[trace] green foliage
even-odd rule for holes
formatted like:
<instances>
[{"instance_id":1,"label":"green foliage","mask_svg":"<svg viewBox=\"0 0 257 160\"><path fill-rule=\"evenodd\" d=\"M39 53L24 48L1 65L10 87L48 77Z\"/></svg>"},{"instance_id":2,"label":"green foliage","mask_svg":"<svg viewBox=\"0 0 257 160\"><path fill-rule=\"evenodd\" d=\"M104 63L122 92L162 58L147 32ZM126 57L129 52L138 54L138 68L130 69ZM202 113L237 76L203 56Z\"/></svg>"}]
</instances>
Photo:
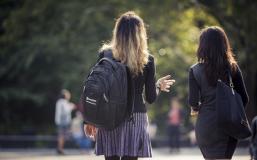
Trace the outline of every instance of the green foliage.
<instances>
[{"instance_id":1,"label":"green foliage","mask_svg":"<svg viewBox=\"0 0 257 160\"><path fill-rule=\"evenodd\" d=\"M53 125L53 119L55 102L62 88L67 88L71 90L73 94L73 101L78 102L79 96L84 78L97 57L97 52L102 40L110 36L113 20L116 14L112 10L109 5L99 6L91 1L66 1L62 3L50 0L39 0L41 1L26 0L20 7L10 11L9 16L3 21L2 25L4 32L0 38L0 44L3 49L1 52L0 76L1 86L0 94L1 104L3 111L2 122L6 122L7 132L12 129L12 124L26 125L23 120L28 118L28 123L32 121L41 113L49 115L33 122L39 124L51 122ZM38 111L34 113L26 106L38 107ZM24 117L24 112L29 112L32 114L28 117ZM23 108L21 114L13 111L19 110ZM15 114L13 117L5 116Z\"/></svg>"},{"instance_id":2,"label":"green foliage","mask_svg":"<svg viewBox=\"0 0 257 160\"><path fill-rule=\"evenodd\" d=\"M207 14L200 9L189 7L191 8L187 8L180 9L177 8L173 9L168 9L164 11L167 14L159 14L163 16L158 19L146 18L149 22L150 30L150 44L149 42L150 51L154 53L157 60L157 77L164 76L162 75L170 74L176 81L175 85L172 88L170 93L162 93L155 104L150 108L149 113L151 120L157 123L161 133L165 133L165 129L170 102L171 97L175 96L180 98L185 113L185 117L184 125L188 125L189 119L189 108L187 104L187 82L188 68L197 61L195 54L196 52L199 34L200 32L199 28L196 22L199 18L204 17L206 25L214 25L218 23L215 20L211 18L211 16ZM152 37L152 35L156 35L156 37Z\"/></svg>"},{"instance_id":3,"label":"green foliage","mask_svg":"<svg viewBox=\"0 0 257 160\"><path fill-rule=\"evenodd\" d=\"M110 40L115 21L118 16L126 11L133 10L139 14L144 20L147 25L150 52L155 56L157 67L157 78L166 74L171 74L176 79L176 83L169 93L162 93L155 104L149 108L150 119L156 122L163 132L169 106L169 99L173 96L177 96L181 98L185 110L189 110L186 104L187 98L187 71L190 65L196 62L195 54L199 35L199 28L208 25L214 25L223 24L213 13L208 11L200 4L185 0L165 0L161 1L151 0L124 1L116 0L86 0L61 1L45 0L22 0L16 1L4 0L0 2L0 16L2 20L0 22L0 44L1 48L0 57L0 103L2 111L0 114L1 123L0 128L0 133L17 133L28 128L33 128L39 133L53 132L52 128L54 115L55 106L55 102L61 89L66 88L72 91L72 101L76 103L79 99L82 85L85 77L96 60L98 51L103 42ZM231 13L231 10L225 13Z\"/></svg>"}]
</instances>

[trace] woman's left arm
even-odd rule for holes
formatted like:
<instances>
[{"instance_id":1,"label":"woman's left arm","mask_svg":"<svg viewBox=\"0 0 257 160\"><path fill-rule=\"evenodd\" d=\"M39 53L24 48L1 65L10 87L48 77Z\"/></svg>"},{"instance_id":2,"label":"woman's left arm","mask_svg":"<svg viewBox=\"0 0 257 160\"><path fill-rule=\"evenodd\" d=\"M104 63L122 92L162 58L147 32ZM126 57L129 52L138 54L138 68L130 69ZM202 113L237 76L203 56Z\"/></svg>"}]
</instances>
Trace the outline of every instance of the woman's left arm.
<instances>
[{"instance_id":1,"label":"woman's left arm","mask_svg":"<svg viewBox=\"0 0 257 160\"><path fill-rule=\"evenodd\" d=\"M189 94L188 99L188 103L191 107L191 115L195 115L198 114L199 108L200 91L199 86L194 76L193 71L190 67L188 79L189 92L187 93Z\"/></svg>"},{"instance_id":2,"label":"woman's left arm","mask_svg":"<svg viewBox=\"0 0 257 160\"><path fill-rule=\"evenodd\" d=\"M149 59L149 61L147 67L147 72L145 82L145 89L146 101L151 104L152 103L154 102L156 98L160 91L169 92L170 87L175 81L173 78L172 80L170 75L168 75L163 77L157 80L157 82L154 80L156 80L155 75L156 68L155 67L154 57L150 56Z\"/></svg>"}]
</instances>

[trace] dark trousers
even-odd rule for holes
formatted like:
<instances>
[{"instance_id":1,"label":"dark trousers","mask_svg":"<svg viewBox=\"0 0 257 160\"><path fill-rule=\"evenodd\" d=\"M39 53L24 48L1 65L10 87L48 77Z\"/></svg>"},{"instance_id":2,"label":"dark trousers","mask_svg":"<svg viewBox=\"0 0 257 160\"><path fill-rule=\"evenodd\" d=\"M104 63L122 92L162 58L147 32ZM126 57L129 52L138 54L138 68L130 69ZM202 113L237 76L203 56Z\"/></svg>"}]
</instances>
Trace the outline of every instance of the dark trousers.
<instances>
[{"instance_id":1,"label":"dark trousers","mask_svg":"<svg viewBox=\"0 0 257 160\"><path fill-rule=\"evenodd\" d=\"M252 144L250 146L250 150L251 160L257 160L257 146L256 146Z\"/></svg>"},{"instance_id":2,"label":"dark trousers","mask_svg":"<svg viewBox=\"0 0 257 160\"><path fill-rule=\"evenodd\" d=\"M168 130L169 141L169 145L171 149L179 149L180 147L180 129L178 125L169 125Z\"/></svg>"}]
</instances>

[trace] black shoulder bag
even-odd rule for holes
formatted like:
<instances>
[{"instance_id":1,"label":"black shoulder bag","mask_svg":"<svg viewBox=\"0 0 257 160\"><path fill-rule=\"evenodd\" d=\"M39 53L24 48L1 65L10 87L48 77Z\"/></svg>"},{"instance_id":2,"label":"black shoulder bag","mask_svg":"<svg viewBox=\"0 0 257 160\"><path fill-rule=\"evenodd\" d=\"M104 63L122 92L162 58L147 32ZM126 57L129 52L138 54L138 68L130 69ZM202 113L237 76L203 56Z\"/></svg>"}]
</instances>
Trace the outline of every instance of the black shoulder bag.
<instances>
[{"instance_id":1,"label":"black shoulder bag","mask_svg":"<svg viewBox=\"0 0 257 160\"><path fill-rule=\"evenodd\" d=\"M251 136L251 132L249 124L246 115L244 106L242 100L241 96L234 90L234 85L232 79L231 73L229 72L228 71L229 81L229 86L219 79L217 82L216 95L216 109L217 113L218 125L224 132L233 137L237 139L243 139L247 138Z\"/></svg>"}]
</instances>

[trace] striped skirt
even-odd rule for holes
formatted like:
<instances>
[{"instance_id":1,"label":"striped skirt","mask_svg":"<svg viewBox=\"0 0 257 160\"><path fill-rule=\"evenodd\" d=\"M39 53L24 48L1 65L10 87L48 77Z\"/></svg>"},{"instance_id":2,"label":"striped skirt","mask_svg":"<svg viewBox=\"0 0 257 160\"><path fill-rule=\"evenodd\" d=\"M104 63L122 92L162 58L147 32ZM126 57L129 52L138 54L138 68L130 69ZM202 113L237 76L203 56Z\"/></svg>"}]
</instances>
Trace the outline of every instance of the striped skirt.
<instances>
[{"instance_id":1,"label":"striped skirt","mask_svg":"<svg viewBox=\"0 0 257 160\"><path fill-rule=\"evenodd\" d=\"M151 144L148 132L147 133L148 122L148 118L146 113L134 113L133 116L133 120L129 121L126 121L118 127L113 130L109 131L104 129L99 129L96 136L96 142L95 151L96 155L104 155L108 157L111 156L118 156L122 157L122 156L145 157L152 157L151 148Z\"/></svg>"}]
</instances>

